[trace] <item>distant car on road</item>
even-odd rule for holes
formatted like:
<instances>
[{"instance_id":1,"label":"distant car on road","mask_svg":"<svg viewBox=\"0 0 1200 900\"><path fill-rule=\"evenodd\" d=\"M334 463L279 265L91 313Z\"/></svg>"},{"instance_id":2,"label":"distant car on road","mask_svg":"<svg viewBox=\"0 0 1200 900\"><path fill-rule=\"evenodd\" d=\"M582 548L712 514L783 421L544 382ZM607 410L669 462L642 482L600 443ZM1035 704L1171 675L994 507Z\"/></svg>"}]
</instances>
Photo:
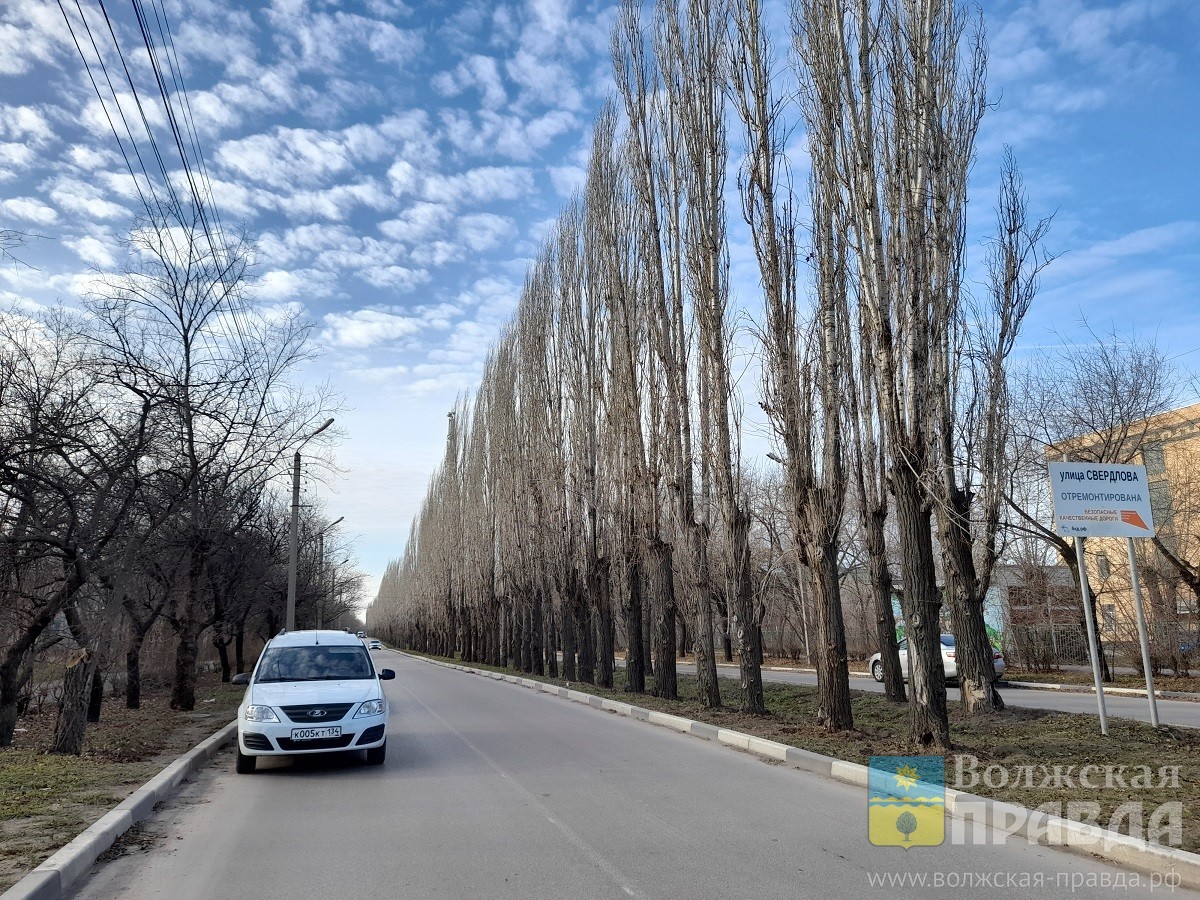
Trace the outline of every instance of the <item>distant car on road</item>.
<instances>
[{"instance_id":1,"label":"distant car on road","mask_svg":"<svg viewBox=\"0 0 1200 900\"><path fill-rule=\"evenodd\" d=\"M358 631L356 636L361 639L365 637L365 632L360 630L361 631Z\"/></svg>"},{"instance_id":2,"label":"distant car on road","mask_svg":"<svg viewBox=\"0 0 1200 900\"><path fill-rule=\"evenodd\" d=\"M941 634L940 639L942 660L947 680L957 679L957 670L955 640L954 634ZM868 661L870 674L878 682L882 682L884 678L881 657L881 653L875 653ZM906 638L899 641L900 664L904 679L908 679L908 646ZM1005 662L1002 652L993 649L993 660L997 676L1002 675L1005 669Z\"/></svg>"},{"instance_id":3,"label":"distant car on road","mask_svg":"<svg viewBox=\"0 0 1200 900\"><path fill-rule=\"evenodd\" d=\"M369 649L374 650L382 649L382 645L380 640L376 639L371 639L368 644Z\"/></svg>"},{"instance_id":4,"label":"distant car on road","mask_svg":"<svg viewBox=\"0 0 1200 900\"><path fill-rule=\"evenodd\" d=\"M257 757L323 753L364 749L367 763L377 765L385 761L389 705L380 682L396 677L392 669L377 670L362 640L339 631L284 632L268 641L252 674L236 674L231 683L247 686L238 714L236 770L240 775L255 772Z\"/></svg>"}]
</instances>

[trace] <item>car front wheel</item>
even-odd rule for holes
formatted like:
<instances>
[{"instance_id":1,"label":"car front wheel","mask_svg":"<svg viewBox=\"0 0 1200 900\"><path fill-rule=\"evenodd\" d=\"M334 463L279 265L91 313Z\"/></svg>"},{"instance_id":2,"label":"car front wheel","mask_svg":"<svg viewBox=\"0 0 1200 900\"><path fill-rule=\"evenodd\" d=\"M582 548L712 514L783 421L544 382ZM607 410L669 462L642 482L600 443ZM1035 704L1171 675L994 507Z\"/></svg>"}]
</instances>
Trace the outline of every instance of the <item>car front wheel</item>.
<instances>
[{"instance_id":1,"label":"car front wheel","mask_svg":"<svg viewBox=\"0 0 1200 900\"><path fill-rule=\"evenodd\" d=\"M244 754L238 748L235 768L237 774L250 774L255 772L256 768L256 759L255 757Z\"/></svg>"},{"instance_id":2,"label":"car front wheel","mask_svg":"<svg viewBox=\"0 0 1200 900\"><path fill-rule=\"evenodd\" d=\"M366 760L369 765L380 765L384 763L386 756L386 741L378 747L368 749L366 752Z\"/></svg>"},{"instance_id":3,"label":"car front wheel","mask_svg":"<svg viewBox=\"0 0 1200 900\"><path fill-rule=\"evenodd\" d=\"M871 673L875 681L882 683L884 679L882 663L879 659L872 663Z\"/></svg>"}]
</instances>

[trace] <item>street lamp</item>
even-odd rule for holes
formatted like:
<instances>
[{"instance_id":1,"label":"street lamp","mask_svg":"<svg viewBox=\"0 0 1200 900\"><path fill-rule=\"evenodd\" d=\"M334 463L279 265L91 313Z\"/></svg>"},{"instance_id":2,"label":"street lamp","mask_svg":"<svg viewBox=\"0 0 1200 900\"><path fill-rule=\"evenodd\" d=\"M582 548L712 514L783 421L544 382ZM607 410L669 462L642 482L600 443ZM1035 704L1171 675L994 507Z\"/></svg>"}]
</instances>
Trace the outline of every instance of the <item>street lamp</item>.
<instances>
[{"instance_id":1,"label":"street lamp","mask_svg":"<svg viewBox=\"0 0 1200 900\"><path fill-rule=\"evenodd\" d=\"M301 456L300 449L306 442L319 434L334 423L332 416L318 428L302 440L295 451L293 461L292 500L290 527L288 589L285 630L290 632L295 630L295 616L298 558L298 520Z\"/></svg>"}]
</instances>

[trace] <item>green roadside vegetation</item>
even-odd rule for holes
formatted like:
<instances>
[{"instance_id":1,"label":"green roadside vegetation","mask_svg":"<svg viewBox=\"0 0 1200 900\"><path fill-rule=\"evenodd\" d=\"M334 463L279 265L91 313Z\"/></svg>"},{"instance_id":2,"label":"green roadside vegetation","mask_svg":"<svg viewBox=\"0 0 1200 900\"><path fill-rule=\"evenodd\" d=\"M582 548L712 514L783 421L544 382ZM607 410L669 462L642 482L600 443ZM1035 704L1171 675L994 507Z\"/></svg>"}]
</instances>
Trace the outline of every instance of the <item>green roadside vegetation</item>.
<instances>
[{"instance_id":1,"label":"green roadside vegetation","mask_svg":"<svg viewBox=\"0 0 1200 900\"><path fill-rule=\"evenodd\" d=\"M13 744L0 749L0 891L5 890L131 794L170 762L233 720L245 688L222 684L217 673L203 673L198 680L196 709L188 713L168 708L169 690L165 687L144 687L142 709L126 710L122 696L105 696L100 723L88 726L82 756L57 755L46 752L52 741L57 713L53 703L19 718Z\"/></svg>"},{"instance_id":2,"label":"green roadside vegetation","mask_svg":"<svg viewBox=\"0 0 1200 900\"><path fill-rule=\"evenodd\" d=\"M960 767L962 790L1031 808L1058 803L1065 816L1068 803L1098 803L1097 824L1130 834L1133 819L1111 820L1115 811L1126 803L1141 803L1144 827L1161 804L1182 802L1182 849L1200 852L1200 732L1169 727L1157 730L1140 722L1110 717L1108 737L1100 736L1097 716L1012 707L991 718L963 717L956 702L950 702L950 722L953 751L945 757L946 785L954 788ZM572 689L673 714L864 765L875 755L915 755L923 752L907 744L907 705L889 703L882 695L852 690L855 732L829 733L817 724L817 688L769 683L764 684L768 716L745 715L737 710L739 686L737 678L719 677L723 709L709 710L700 705L695 677L680 673L678 702L623 691L623 671L617 670L614 690L572 680ZM565 679L542 677L486 665L430 658L564 686ZM1159 769L1178 766L1178 777L1160 784ZM1100 766L1087 772L1092 788L1079 784L1083 766ZM1139 776L1148 770L1153 775L1147 787Z\"/></svg>"}]
</instances>

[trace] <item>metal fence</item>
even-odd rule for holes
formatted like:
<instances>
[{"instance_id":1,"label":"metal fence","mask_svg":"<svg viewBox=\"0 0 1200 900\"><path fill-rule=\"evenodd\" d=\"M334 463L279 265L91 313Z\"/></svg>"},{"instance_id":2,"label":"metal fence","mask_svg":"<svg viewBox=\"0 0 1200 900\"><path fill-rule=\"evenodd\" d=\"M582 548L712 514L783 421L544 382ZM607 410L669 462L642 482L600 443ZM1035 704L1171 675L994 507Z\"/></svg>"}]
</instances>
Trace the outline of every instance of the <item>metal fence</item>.
<instances>
[{"instance_id":1,"label":"metal fence","mask_svg":"<svg viewBox=\"0 0 1200 900\"><path fill-rule=\"evenodd\" d=\"M1065 666L1090 666L1087 636L1081 623L1010 625L1004 634L1004 651L1010 667L1037 672L1047 672ZM1149 636L1152 670L1156 673L1170 671L1176 674L1186 674L1200 659L1195 628L1187 623L1159 623L1151 625ZM1128 667L1141 671L1142 665L1140 646L1135 625L1107 630L1101 636L1102 649L1111 667Z\"/></svg>"}]
</instances>

